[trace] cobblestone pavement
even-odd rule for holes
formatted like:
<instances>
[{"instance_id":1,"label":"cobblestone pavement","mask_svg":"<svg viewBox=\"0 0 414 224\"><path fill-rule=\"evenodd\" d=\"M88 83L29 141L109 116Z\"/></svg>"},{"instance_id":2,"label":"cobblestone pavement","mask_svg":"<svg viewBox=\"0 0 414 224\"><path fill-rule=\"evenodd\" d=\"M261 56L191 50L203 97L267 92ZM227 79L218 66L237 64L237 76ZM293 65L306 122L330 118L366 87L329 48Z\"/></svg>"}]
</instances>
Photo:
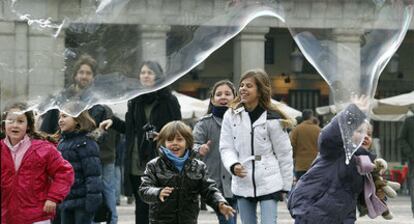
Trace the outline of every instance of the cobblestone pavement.
<instances>
[{"instance_id":1,"label":"cobblestone pavement","mask_svg":"<svg viewBox=\"0 0 414 224\"><path fill-rule=\"evenodd\" d=\"M367 217L364 217L357 220L356 224L369 224L373 223L378 224L414 224L414 219L411 210L410 200L408 196L400 196L394 199L390 199L389 204L390 209L394 214L394 220L384 220L381 216L373 220ZM134 205L127 205L125 201L122 201L121 206L118 206L119 220L118 224L134 224ZM278 224L293 224L294 222L290 216L286 207L286 203L279 203L278 210ZM209 211L201 211L199 217L199 224L217 224L218 222L215 214L209 208ZM237 223L241 223L240 221Z\"/></svg>"}]
</instances>

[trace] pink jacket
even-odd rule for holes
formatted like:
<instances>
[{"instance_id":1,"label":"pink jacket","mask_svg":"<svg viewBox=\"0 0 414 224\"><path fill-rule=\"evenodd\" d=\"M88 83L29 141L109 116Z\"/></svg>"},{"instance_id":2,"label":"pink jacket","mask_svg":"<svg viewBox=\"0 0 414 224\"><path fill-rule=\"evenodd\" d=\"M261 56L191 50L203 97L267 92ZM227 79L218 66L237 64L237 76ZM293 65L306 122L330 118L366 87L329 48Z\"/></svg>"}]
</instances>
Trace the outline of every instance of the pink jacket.
<instances>
[{"instance_id":1,"label":"pink jacket","mask_svg":"<svg viewBox=\"0 0 414 224\"><path fill-rule=\"evenodd\" d=\"M53 144L47 141L39 140L32 140L31 145L23 157L21 164L16 172L10 150L3 140L0 141L1 153L1 216L2 224L26 224L53 218L54 214L44 212L43 208L46 200L50 200L58 203L62 201L69 192L74 180L74 172L72 167L69 162L64 159Z\"/></svg>"}]
</instances>

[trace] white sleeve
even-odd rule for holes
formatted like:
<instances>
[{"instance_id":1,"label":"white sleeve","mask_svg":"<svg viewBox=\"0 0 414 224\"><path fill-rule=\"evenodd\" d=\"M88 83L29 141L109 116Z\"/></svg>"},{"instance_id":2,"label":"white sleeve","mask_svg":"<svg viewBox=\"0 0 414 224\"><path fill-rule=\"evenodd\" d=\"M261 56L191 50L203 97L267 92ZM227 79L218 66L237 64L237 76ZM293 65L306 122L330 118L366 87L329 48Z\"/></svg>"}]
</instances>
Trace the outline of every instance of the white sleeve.
<instances>
[{"instance_id":1,"label":"white sleeve","mask_svg":"<svg viewBox=\"0 0 414 224\"><path fill-rule=\"evenodd\" d=\"M232 111L231 109L226 111L223 118L221 130L220 141L220 145L219 147L223 164L226 169L231 173L232 173L230 169L230 168L233 164L238 163L238 153L235 148L234 135L232 131Z\"/></svg>"},{"instance_id":2,"label":"white sleeve","mask_svg":"<svg viewBox=\"0 0 414 224\"><path fill-rule=\"evenodd\" d=\"M279 169L280 169L283 182L283 190L289 191L291 188L293 180L293 167L292 148L288 133L284 130L279 120L275 119L270 121L268 127L270 138L272 144L272 148L277 158L279 165Z\"/></svg>"}]
</instances>

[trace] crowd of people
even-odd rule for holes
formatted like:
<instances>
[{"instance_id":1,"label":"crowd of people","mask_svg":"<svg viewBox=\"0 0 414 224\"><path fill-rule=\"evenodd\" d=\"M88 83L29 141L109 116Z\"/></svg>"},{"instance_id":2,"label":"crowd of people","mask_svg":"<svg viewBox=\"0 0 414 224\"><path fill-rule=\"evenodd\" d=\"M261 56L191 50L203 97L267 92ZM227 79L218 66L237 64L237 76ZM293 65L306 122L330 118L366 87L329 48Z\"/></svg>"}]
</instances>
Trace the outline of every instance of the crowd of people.
<instances>
[{"instance_id":1,"label":"crowd of people","mask_svg":"<svg viewBox=\"0 0 414 224\"><path fill-rule=\"evenodd\" d=\"M353 97L349 106L321 130L312 110L304 110L301 123L296 126L296 122L271 102L271 81L265 71L258 69L249 70L242 75L237 88L228 80L218 81L211 89L208 113L195 124L193 130L181 120L180 104L169 87L141 95L129 100L125 118L116 117L107 105L96 105L74 117L66 113L77 106L75 101L84 99L86 90L91 86L97 73L95 60L89 56L81 56L74 66L73 84L57 95L72 100L61 106L63 111L51 110L36 121L33 110L29 112L26 104L17 102L7 106L2 114L1 127L1 193L2 223L15 224L29 224L66 223L86 224L103 221L114 224L118 222L117 207L120 201L121 187L124 195L135 197L135 224L178 223L197 223L200 198L213 208L219 224L256 224L258 219L257 207L260 206L260 219L262 224L277 224L278 202L287 200L288 208L296 224L315 223L356 223L357 206L363 196L367 172L361 172L361 160L374 161L375 155L370 149L372 128L364 121L368 106L368 98L361 96ZM137 85L143 88L151 88L165 79L162 67L155 61L144 61L139 68L137 76ZM362 142L347 166L339 124L340 118L349 121L355 143ZM414 154L412 118L408 118L401 134L402 149L412 171ZM414 203L413 190L411 186L411 198ZM410 172L410 182L414 181Z\"/></svg>"}]
</instances>

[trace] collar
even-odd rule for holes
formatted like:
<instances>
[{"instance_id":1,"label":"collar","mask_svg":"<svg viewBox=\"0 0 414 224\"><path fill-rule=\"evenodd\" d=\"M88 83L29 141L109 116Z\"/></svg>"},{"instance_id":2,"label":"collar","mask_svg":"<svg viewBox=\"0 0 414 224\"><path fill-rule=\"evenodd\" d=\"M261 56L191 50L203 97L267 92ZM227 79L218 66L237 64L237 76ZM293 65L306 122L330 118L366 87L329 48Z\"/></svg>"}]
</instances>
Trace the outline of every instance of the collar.
<instances>
[{"instance_id":1,"label":"collar","mask_svg":"<svg viewBox=\"0 0 414 224\"><path fill-rule=\"evenodd\" d=\"M11 151L15 152L20 149L26 146L30 145L30 137L26 134L22 140L15 145L13 146L9 140L9 139L7 136L4 140L5 144L8 146Z\"/></svg>"},{"instance_id":2,"label":"collar","mask_svg":"<svg viewBox=\"0 0 414 224\"><path fill-rule=\"evenodd\" d=\"M258 105L255 109L250 112L248 112L252 124L256 122L261 116L265 111L263 108Z\"/></svg>"},{"instance_id":3,"label":"collar","mask_svg":"<svg viewBox=\"0 0 414 224\"><path fill-rule=\"evenodd\" d=\"M242 106L234 110L234 113L237 114L242 112L246 110L245 109L244 106Z\"/></svg>"},{"instance_id":4,"label":"collar","mask_svg":"<svg viewBox=\"0 0 414 224\"><path fill-rule=\"evenodd\" d=\"M62 137L63 139L67 139L74 138L78 136L87 134L87 132L83 131L82 132L78 131L75 131L71 132L61 132Z\"/></svg>"},{"instance_id":5,"label":"collar","mask_svg":"<svg viewBox=\"0 0 414 224\"><path fill-rule=\"evenodd\" d=\"M302 121L302 123L307 124L314 124L312 120L306 120Z\"/></svg>"}]
</instances>

